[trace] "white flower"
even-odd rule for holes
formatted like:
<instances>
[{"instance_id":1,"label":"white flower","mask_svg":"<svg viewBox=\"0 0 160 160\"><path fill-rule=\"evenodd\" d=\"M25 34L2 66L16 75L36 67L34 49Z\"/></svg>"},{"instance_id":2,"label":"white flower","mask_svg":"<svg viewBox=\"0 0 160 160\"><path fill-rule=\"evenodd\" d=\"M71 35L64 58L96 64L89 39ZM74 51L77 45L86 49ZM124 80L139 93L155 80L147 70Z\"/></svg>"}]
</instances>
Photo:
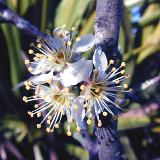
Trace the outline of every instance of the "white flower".
<instances>
[{"instance_id":1,"label":"white flower","mask_svg":"<svg viewBox=\"0 0 160 160\"><path fill-rule=\"evenodd\" d=\"M56 77L57 75L59 78L61 72L65 72L65 68L67 71L72 70L72 72L74 67L77 71L80 71L75 68L75 67L74 63L79 62L79 65L82 65L82 61L79 56L80 54L78 53L87 51L93 47L94 43L94 36L91 34L86 35L81 37L82 38L77 38L77 42L74 42L75 37L74 36L74 32L70 33L62 28L56 28L53 32L53 34L48 36L47 38L39 38L37 41L37 46L33 45L33 47L37 50L33 51L31 48L28 53L34 55L33 60L35 61L31 62L28 60L25 61L26 65L31 64L28 68L29 71L34 75L41 75L40 83L45 83L47 78L47 80L53 78L54 81L57 78L49 76L52 75L47 73L56 73ZM85 66L89 65L89 61L83 61L84 66ZM36 77L36 83L38 83L39 78ZM75 80L73 84L70 82L71 86L75 84ZM80 82L77 78L77 83ZM73 74L78 74L76 73L75 73L75 69ZM84 80L82 77L80 79ZM63 80L61 81L64 81L64 77ZM91 68L90 65L89 68Z\"/></svg>"},{"instance_id":2,"label":"white flower","mask_svg":"<svg viewBox=\"0 0 160 160\"><path fill-rule=\"evenodd\" d=\"M35 85L30 82L26 82L26 85L30 86L32 88L29 88L35 90L35 95L30 97L23 96L23 100L26 102L35 101L39 101L39 103L35 105L35 110L33 111L29 111L28 114L32 117L37 114L37 117L41 117L42 113L46 113L45 114L42 120L38 125L37 123L37 128L41 128L42 123L47 122L48 126L46 129L47 132L53 132L55 128L59 128L60 123L63 116L66 115L68 123L67 132L68 135L71 136L71 130L70 126L73 120L74 122L75 120L77 127L77 131L80 131L81 129L83 118L84 118L83 101L80 97L76 97L74 93L71 93L69 88L60 88L63 86L56 84L51 84L49 87L44 85Z\"/></svg>"},{"instance_id":3,"label":"white flower","mask_svg":"<svg viewBox=\"0 0 160 160\"><path fill-rule=\"evenodd\" d=\"M73 85L75 85L82 81L87 81L89 78L92 71L93 65L92 66L92 61L90 60L86 60L82 59L78 61L68 65L65 70L61 73L61 76L60 74L62 84L66 87Z\"/></svg>"},{"instance_id":4,"label":"white flower","mask_svg":"<svg viewBox=\"0 0 160 160\"><path fill-rule=\"evenodd\" d=\"M93 74L91 78L88 82L81 85L81 96L85 99L85 103L84 106L86 109L86 114L88 118L88 122L86 123L90 124L91 123L91 119L94 115L97 119L99 128L102 124L102 123L99 117L99 113L103 113L103 116L107 116L108 112L112 115L114 116L114 114L110 106L114 106L119 109L122 109L119 105L115 103L115 99L117 101L121 100L121 99L118 95L122 93L128 92L128 90L124 90L128 88L128 85L124 83L123 85L119 84L122 82L128 77L124 75L125 71L123 68L125 67L125 62L122 62L119 68L117 68L113 67L114 61L110 60L108 64L108 62L104 52L103 53L101 47L98 47L95 51L94 55L93 56L93 63L95 67L94 71L93 69Z\"/></svg>"}]
</instances>

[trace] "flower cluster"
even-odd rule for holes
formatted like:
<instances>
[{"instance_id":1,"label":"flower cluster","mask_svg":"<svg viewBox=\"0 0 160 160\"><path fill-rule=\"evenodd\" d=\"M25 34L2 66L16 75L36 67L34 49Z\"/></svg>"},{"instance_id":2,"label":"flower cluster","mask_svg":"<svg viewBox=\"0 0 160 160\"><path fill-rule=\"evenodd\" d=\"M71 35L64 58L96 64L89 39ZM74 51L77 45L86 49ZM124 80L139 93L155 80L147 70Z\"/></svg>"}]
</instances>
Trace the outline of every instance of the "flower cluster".
<instances>
[{"instance_id":1,"label":"flower cluster","mask_svg":"<svg viewBox=\"0 0 160 160\"><path fill-rule=\"evenodd\" d=\"M80 37L76 37L75 29L73 26L71 32L66 31L63 27L54 29L53 34L49 34L47 38L38 38L36 45L32 45L32 49L27 52L32 55L33 61L27 60L24 62L28 67L28 69L34 76L24 83L27 90L33 89L34 95L30 97L23 96L23 99L26 103L32 101L36 101L35 110L27 112L32 118L35 114L38 117L43 117L41 121L37 126L37 128L41 128L42 123L46 122L47 125L46 132L53 132L55 128L59 128L62 117L66 114L67 120L67 135L72 136L71 125L72 121L76 123L76 130L79 131L84 127L84 119L87 119L87 124L90 125L95 117L98 122L98 126L101 127L102 123L99 115L107 116L108 113L114 116L112 109L113 106L119 109L123 109L115 102L124 100L119 95L126 92L129 92L127 83L122 83L128 76L125 75L125 62L121 63L120 67L116 68L114 66L114 60L108 61L105 54L100 47L96 49L93 56L93 60L85 60L80 54L89 50L94 46L94 35L90 34Z\"/></svg>"}]
</instances>

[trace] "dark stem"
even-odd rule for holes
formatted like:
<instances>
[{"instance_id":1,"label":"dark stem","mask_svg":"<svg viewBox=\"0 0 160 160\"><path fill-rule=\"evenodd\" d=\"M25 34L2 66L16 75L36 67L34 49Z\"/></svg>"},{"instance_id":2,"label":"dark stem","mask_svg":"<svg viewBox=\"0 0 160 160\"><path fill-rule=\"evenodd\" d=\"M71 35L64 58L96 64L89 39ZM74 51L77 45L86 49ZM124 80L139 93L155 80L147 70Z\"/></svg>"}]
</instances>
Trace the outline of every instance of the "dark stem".
<instances>
[{"instance_id":1,"label":"dark stem","mask_svg":"<svg viewBox=\"0 0 160 160\"><path fill-rule=\"evenodd\" d=\"M122 0L97 0L96 11L95 35L96 37L96 46L101 46L103 50L106 54L108 59L115 57L118 53L118 45L119 35L120 25L122 10ZM99 160L119 160L124 159L122 156L121 146L120 145L117 130L117 120L113 120L111 115L106 119L100 118L104 120L103 121L103 127L100 128L96 127L95 135L96 135L100 148L98 152L99 158Z\"/></svg>"},{"instance_id":2,"label":"dark stem","mask_svg":"<svg viewBox=\"0 0 160 160\"><path fill-rule=\"evenodd\" d=\"M18 28L23 31L25 31L25 33L27 33L35 37L40 36L44 37L47 35L43 33L39 30L33 25L27 21L25 20L17 14L11 10L1 1L0 2L0 23L9 23L14 25Z\"/></svg>"}]
</instances>

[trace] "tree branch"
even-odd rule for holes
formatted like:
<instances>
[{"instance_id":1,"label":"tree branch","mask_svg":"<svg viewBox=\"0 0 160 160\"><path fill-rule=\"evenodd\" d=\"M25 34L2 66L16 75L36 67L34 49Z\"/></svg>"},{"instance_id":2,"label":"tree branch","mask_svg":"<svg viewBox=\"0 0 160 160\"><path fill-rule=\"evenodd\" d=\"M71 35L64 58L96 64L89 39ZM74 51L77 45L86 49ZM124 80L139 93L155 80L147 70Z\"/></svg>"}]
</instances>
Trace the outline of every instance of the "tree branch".
<instances>
[{"instance_id":1,"label":"tree branch","mask_svg":"<svg viewBox=\"0 0 160 160\"><path fill-rule=\"evenodd\" d=\"M112 57L116 55L117 53L119 36L120 24L121 17L122 11L122 0L97 0L96 11L96 19L95 28L96 44L97 46L100 45L105 53L108 55L106 56Z\"/></svg>"},{"instance_id":2,"label":"tree branch","mask_svg":"<svg viewBox=\"0 0 160 160\"><path fill-rule=\"evenodd\" d=\"M27 33L35 37L40 36L45 37L46 35L47 34L43 33L39 30L33 25L27 21L25 20L17 14L11 10L5 5L3 1L0 1L0 23L9 23L14 25L18 28L23 31L25 31L25 33Z\"/></svg>"},{"instance_id":3,"label":"tree branch","mask_svg":"<svg viewBox=\"0 0 160 160\"><path fill-rule=\"evenodd\" d=\"M120 23L122 11L122 0L97 0L96 11L95 35L96 37L96 47L101 46L103 51L104 51L109 59L114 57L117 55L118 51L118 43L119 37ZM123 159L122 154L121 148L118 137L117 128L117 120L113 120L111 116L110 116L106 119L104 119L101 115L101 119L103 119L103 124L105 125L101 128L96 127L96 129L95 134L99 143L100 147L99 152L98 150L99 159L102 160L119 160Z\"/></svg>"}]
</instances>

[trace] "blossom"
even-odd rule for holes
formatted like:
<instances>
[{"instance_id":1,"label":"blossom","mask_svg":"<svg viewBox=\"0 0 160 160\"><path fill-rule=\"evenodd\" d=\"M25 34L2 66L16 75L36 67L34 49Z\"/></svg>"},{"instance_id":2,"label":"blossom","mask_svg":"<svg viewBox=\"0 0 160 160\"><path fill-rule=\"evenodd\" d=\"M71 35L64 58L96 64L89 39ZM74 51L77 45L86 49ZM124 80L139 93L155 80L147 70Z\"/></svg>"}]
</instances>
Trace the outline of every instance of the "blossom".
<instances>
[{"instance_id":1,"label":"blossom","mask_svg":"<svg viewBox=\"0 0 160 160\"><path fill-rule=\"evenodd\" d=\"M83 108L83 99L79 97L76 97L74 93L71 92L69 88L65 88L63 87L59 84L50 84L50 86L40 85L36 85L29 81L26 81L25 84L31 88L28 89L32 89L35 91L35 95L28 97L24 96L23 99L26 103L31 101L35 101L40 102L34 105L35 109L36 110L30 111L28 111L28 114L32 117L37 114L37 117L41 117L43 112L44 113L45 113L42 120L38 125L37 123L37 128L41 128L42 123L46 122L49 125L46 129L47 132L53 132L55 128L59 128L62 117L65 115L67 116L67 120L68 124L67 129L67 135L70 136L72 135L70 126L73 120L75 122L77 126L77 131L81 131L82 122L84 118L85 114Z\"/></svg>"},{"instance_id":2,"label":"blossom","mask_svg":"<svg viewBox=\"0 0 160 160\"><path fill-rule=\"evenodd\" d=\"M112 65L114 65L114 60L110 60L108 63L108 61L105 54L99 46L95 51L95 52L93 56L93 63L95 67L95 68L91 77L90 80L81 85L80 90L81 88L81 95L84 99L85 101L84 106L86 109L86 115L88 118L87 123L90 124L93 116L97 118L99 128L102 124L99 115L101 112L105 117L109 113L115 117L114 113L111 108L114 106L115 107L119 109L123 109L117 104L116 104L115 100L120 101L118 100L123 100L117 95L127 92L131 91L130 90L126 90L129 86L125 83L121 84L125 79L129 77L129 76L124 75L125 73L124 67L126 66L125 62L121 63L120 67L116 68Z\"/></svg>"},{"instance_id":3,"label":"blossom","mask_svg":"<svg viewBox=\"0 0 160 160\"><path fill-rule=\"evenodd\" d=\"M44 83L47 81L52 81L61 79L62 83L67 87L68 87L68 83L70 85L74 85L80 82L86 78L86 75L90 75L87 73L92 71L92 63L90 60L86 60L82 59L80 54L81 52L85 52L92 48L94 44L94 36L91 34L85 35L80 38L79 37L75 38L75 32L70 33L63 28L57 28L53 31L52 35L50 34L45 38L38 38L37 43L37 45L33 45L33 48L35 48L35 51L32 49L29 50L29 54L33 55L33 61L31 62L28 60L25 61L26 65L30 65L27 69L32 73L30 74L37 75L31 79L34 81L32 82L37 83ZM77 67L82 65L87 66L85 67L90 68L90 71L84 72L83 68L81 66L77 71ZM74 78L73 84L70 80L65 77L66 73L66 72ZM81 72L81 73L77 79L77 72ZM76 42L73 41L76 39ZM71 29L74 30L74 28ZM82 69L83 71L80 70Z\"/></svg>"}]
</instances>

